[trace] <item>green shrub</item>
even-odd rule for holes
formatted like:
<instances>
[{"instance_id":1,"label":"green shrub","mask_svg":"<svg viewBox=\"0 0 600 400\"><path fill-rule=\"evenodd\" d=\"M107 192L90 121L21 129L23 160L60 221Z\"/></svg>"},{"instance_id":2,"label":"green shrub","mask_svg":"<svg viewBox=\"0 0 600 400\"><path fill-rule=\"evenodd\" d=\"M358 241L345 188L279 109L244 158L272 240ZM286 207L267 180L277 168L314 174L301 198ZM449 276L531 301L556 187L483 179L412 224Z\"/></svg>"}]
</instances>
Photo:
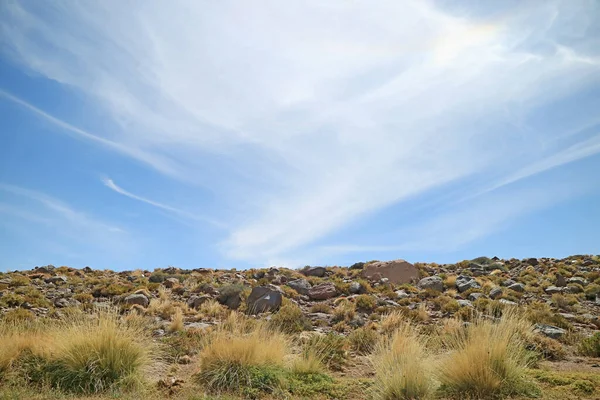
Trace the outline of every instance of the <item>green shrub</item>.
<instances>
[{"instance_id":1,"label":"green shrub","mask_svg":"<svg viewBox=\"0 0 600 400\"><path fill-rule=\"evenodd\" d=\"M307 357L314 356L325 365L334 370L342 370L346 362L347 358L348 342L345 337L334 333L329 333L324 335L314 335L308 340L304 347L303 352Z\"/></svg>"},{"instance_id":2,"label":"green shrub","mask_svg":"<svg viewBox=\"0 0 600 400\"><path fill-rule=\"evenodd\" d=\"M348 338L351 346L357 353L362 354L368 354L372 352L377 342L379 336L378 336L377 332L369 327L361 327L351 332Z\"/></svg>"},{"instance_id":3,"label":"green shrub","mask_svg":"<svg viewBox=\"0 0 600 400\"><path fill-rule=\"evenodd\" d=\"M312 328L312 325L309 319L305 317L301 309L296 304L289 302L281 307L278 312L274 314L269 322L271 326L285 333L298 333Z\"/></svg>"},{"instance_id":4,"label":"green shrub","mask_svg":"<svg viewBox=\"0 0 600 400\"><path fill-rule=\"evenodd\" d=\"M371 311L376 307L377 303L376 299L374 297L367 294L363 294L356 297L356 306L359 310L370 311Z\"/></svg>"},{"instance_id":5,"label":"green shrub","mask_svg":"<svg viewBox=\"0 0 600 400\"><path fill-rule=\"evenodd\" d=\"M593 336L583 339L579 345L578 349L580 354L591 357L600 357L600 332L596 332Z\"/></svg>"}]
</instances>

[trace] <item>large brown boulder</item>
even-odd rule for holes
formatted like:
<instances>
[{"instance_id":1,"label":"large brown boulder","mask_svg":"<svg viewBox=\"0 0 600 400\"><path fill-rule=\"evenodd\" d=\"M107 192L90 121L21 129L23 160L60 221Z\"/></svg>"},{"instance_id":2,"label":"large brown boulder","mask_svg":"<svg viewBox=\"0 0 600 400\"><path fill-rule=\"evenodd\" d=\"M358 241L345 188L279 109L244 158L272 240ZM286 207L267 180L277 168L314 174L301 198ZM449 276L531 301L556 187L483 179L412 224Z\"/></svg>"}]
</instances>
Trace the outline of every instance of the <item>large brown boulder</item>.
<instances>
[{"instance_id":1,"label":"large brown boulder","mask_svg":"<svg viewBox=\"0 0 600 400\"><path fill-rule=\"evenodd\" d=\"M325 282L313 287L309 290L308 295L312 300L326 300L334 297L337 295L337 291L333 283L329 282Z\"/></svg>"},{"instance_id":2,"label":"large brown boulder","mask_svg":"<svg viewBox=\"0 0 600 400\"><path fill-rule=\"evenodd\" d=\"M418 280L418 270L414 265L404 260L398 260L383 262L376 262L365 265L362 274L363 277L373 281L378 281L386 277L390 283L398 284L413 283Z\"/></svg>"}]
</instances>

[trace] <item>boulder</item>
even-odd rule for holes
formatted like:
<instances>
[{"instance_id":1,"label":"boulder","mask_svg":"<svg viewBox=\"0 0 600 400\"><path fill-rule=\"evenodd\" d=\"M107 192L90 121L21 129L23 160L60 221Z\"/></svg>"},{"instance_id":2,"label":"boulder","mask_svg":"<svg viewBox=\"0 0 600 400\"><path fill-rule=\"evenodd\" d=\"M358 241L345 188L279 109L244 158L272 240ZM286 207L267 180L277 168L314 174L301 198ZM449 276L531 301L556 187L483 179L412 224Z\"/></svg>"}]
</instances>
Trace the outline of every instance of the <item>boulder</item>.
<instances>
[{"instance_id":1,"label":"boulder","mask_svg":"<svg viewBox=\"0 0 600 400\"><path fill-rule=\"evenodd\" d=\"M168 278L163 281L163 285L167 288L172 288L179 285L179 280L176 278Z\"/></svg>"},{"instance_id":2,"label":"boulder","mask_svg":"<svg viewBox=\"0 0 600 400\"><path fill-rule=\"evenodd\" d=\"M582 285L580 286L585 286L587 285L587 281L585 278L581 277L572 277L568 279L568 283L572 283Z\"/></svg>"},{"instance_id":3,"label":"boulder","mask_svg":"<svg viewBox=\"0 0 600 400\"><path fill-rule=\"evenodd\" d=\"M67 278L66 276L58 275L56 276L50 277L46 279L45 280L46 283L51 283L56 284L65 283L67 282Z\"/></svg>"},{"instance_id":4,"label":"boulder","mask_svg":"<svg viewBox=\"0 0 600 400\"><path fill-rule=\"evenodd\" d=\"M349 289L348 289L351 294L363 294L366 292L366 288L359 282L353 282L349 285Z\"/></svg>"},{"instance_id":5,"label":"boulder","mask_svg":"<svg viewBox=\"0 0 600 400\"><path fill-rule=\"evenodd\" d=\"M135 304L139 305L143 307L147 307L149 303L149 300L145 295L141 294L132 294L124 298L124 303L127 304L133 305Z\"/></svg>"},{"instance_id":6,"label":"boulder","mask_svg":"<svg viewBox=\"0 0 600 400\"><path fill-rule=\"evenodd\" d=\"M327 282L312 287L309 291L308 296L313 300L326 300L334 297L337 295L337 291L333 283Z\"/></svg>"},{"instance_id":7,"label":"boulder","mask_svg":"<svg viewBox=\"0 0 600 400\"><path fill-rule=\"evenodd\" d=\"M281 292L272 289L266 286L258 286L253 288L246 301L248 311L252 314L256 314L269 311L274 311L279 309L282 303L282 296Z\"/></svg>"},{"instance_id":8,"label":"boulder","mask_svg":"<svg viewBox=\"0 0 600 400\"><path fill-rule=\"evenodd\" d=\"M567 332L564 329L554 326L542 324L536 324L535 327L535 331L540 333L550 338L555 339L559 339Z\"/></svg>"},{"instance_id":9,"label":"boulder","mask_svg":"<svg viewBox=\"0 0 600 400\"><path fill-rule=\"evenodd\" d=\"M209 300L213 297L206 295L199 296L193 295L187 300L187 305L191 308L195 309L199 309L203 303L207 302Z\"/></svg>"},{"instance_id":10,"label":"boulder","mask_svg":"<svg viewBox=\"0 0 600 400\"><path fill-rule=\"evenodd\" d=\"M443 292L444 288L443 281L441 277L437 276L431 276L422 279L419 281L417 286L421 289L425 290L427 289L436 291L441 292Z\"/></svg>"},{"instance_id":11,"label":"boulder","mask_svg":"<svg viewBox=\"0 0 600 400\"><path fill-rule=\"evenodd\" d=\"M565 278L562 274L558 273L556 273L556 281L555 286L560 287L565 287L567 284L567 282Z\"/></svg>"},{"instance_id":12,"label":"boulder","mask_svg":"<svg viewBox=\"0 0 600 400\"><path fill-rule=\"evenodd\" d=\"M363 277L373 281L379 281L383 278L387 278L390 283L397 284L412 283L418 281L418 270L414 265L404 260L398 260L383 262L375 262L365 265L362 272Z\"/></svg>"},{"instance_id":13,"label":"boulder","mask_svg":"<svg viewBox=\"0 0 600 400\"><path fill-rule=\"evenodd\" d=\"M312 286L306 279L298 279L287 282L287 285L293 289L300 294L307 295Z\"/></svg>"},{"instance_id":14,"label":"boulder","mask_svg":"<svg viewBox=\"0 0 600 400\"><path fill-rule=\"evenodd\" d=\"M300 271L306 276L321 277L325 277L327 270L323 267L310 267Z\"/></svg>"},{"instance_id":15,"label":"boulder","mask_svg":"<svg viewBox=\"0 0 600 400\"><path fill-rule=\"evenodd\" d=\"M526 263L532 266L536 266L540 263L539 262L536 258L529 258L525 260L525 264Z\"/></svg>"},{"instance_id":16,"label":"boulder","mask_svg":"<svg viewBox=\"0 0 600 400\"><path fill-rule=\"evenodd\" d=\"M221 304L226 306L231 309L236 310L241 304L242 300L241 295L243 291L243 287L236 285L231 285L220 289L220 292L216 300Z\"/></svg>"},{"instance_id":17,"label":"boulder","mask_svg":"<svg viewBox=\"0 0 600 400\"><path fill-rule=\"evenodd\" d=\"M563 290L563 288L561 287L554 286L550 286L545 289L545 293L550 294L561 293Z\"/></svg>"},{"instance_id":18,"label":"boulder","mask_svg":"<svg viewBox=\"0 0 600 400\"><path fill-rule=\"evenodd\" d=\"M501 288L499 287L495 287L491 289L489 293L489 297L492 299L495 299L501 296L503 292Z\"/></svg>"},{"instance_id":19,"label":"boulder","mask_svg":"<svg viewBox=\"0 0 600 400\"><path fill-rule=\"evenodd\" d=\"M456 280L456 286L459 292L464 292L470 289L474 289L479 288L481 287L478 282L473 279L470 277L462 275L459 275Z\"/></svg>"}]
</instances>

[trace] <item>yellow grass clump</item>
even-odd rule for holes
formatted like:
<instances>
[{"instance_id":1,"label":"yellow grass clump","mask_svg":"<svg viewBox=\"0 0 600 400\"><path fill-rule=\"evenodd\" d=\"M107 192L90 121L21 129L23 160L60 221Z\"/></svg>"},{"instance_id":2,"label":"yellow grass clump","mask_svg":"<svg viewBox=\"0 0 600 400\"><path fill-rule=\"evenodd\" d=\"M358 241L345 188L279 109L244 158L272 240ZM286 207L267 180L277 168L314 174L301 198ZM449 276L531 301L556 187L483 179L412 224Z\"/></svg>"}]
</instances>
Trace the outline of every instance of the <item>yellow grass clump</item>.
<instances>
[{"instance_id":1,"label":"yellow grass clump","mask_svg":"<svg viewBox=\"0 0 600 400\"><path fill-rule=\"evenodd\" d=\"M405 323L396 328L392 335L386 338L377 344L373 355L371 359L376 373L374 391L375 398L382 400L418 399L427 398L433 391L433 383L430 368L431 363L427 352L424 339L411 324Z\"/></svg>"},{"instance_id":2,"label":"yellow grass clump","mask_svg":"<svg viewBox=\"0 0 600 400\"><path fill-rule=\"evenodd\" d=\"M209 342L199 355L200 365L199 370L194 376L196 382L202 385L211 392L243 392L248 395L253 395L257 392L272 392L282 385L284 373L285 357L288 352L289 344L288 340L284 334L269 330L262 324L258 325L248 333L240 334L248 327L242 317L230 317L226 322L230 325L212 332Z\"/></svg>"},{"instance_id":3,"label":"yellow grass clump","mask_svg":"<svg viewBox=\"0 0 600 400\"><path fill-rule=\"evenodd\" d=\"M438 369L438 373L442 391L451 397L480 399L529 394L537 389L524 380L524 374L530 360L524 345L527 336L531 331L531 325L511 312L507 312L499 321L492 320L481 317L476 319L470 324L462 329L451 329L443 340L450 352L442 361Z\"/></svg>"}]
</instances>

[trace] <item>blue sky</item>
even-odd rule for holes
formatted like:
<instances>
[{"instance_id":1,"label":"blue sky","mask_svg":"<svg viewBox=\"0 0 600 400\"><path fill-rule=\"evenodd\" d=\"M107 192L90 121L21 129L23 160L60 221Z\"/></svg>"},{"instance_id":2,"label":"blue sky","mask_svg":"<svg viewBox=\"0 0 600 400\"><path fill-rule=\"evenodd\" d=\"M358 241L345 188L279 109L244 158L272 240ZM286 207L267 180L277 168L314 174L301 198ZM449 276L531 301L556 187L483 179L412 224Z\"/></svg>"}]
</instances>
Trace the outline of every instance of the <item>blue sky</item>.
<instances>
[{"instance_id":1,"label":"blue sky","mask_svg":"<svg viewBox=\"0 0 600 400\"><path fill-rule=\"evenodd\" d=\"M452 262L484 255L516 258L600 253L600 4L596 1L332 1L95 1L0 1L0 270L24 269L47 264L116 269L183 267L241 268L267 266L348 265L360 260L404 258L411 261Z\"/></svg>"}]
</instances>

